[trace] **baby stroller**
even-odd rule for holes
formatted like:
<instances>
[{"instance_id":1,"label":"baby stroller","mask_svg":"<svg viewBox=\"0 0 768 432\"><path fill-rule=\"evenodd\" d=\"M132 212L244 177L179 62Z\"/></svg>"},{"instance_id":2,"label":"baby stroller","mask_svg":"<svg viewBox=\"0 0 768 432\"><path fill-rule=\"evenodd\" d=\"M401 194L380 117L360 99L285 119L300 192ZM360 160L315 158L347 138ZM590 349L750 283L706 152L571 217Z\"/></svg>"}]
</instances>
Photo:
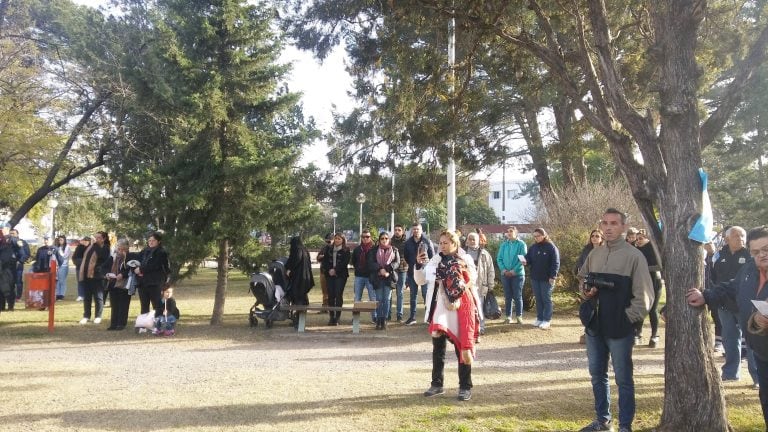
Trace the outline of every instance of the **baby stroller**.
<instances>
[{"instance_id":1,"label":"baby stroller","mask_svg":"<svg viewBox=\"0 0 768 432\"><path fill-rule=\"evenodd\" d=\"M258 318L265 320L267 328L271 328L274 321L282 321L293 317L291 312L283 309L291 304L287 293L288 289L285 274L285 264L287 261L287 257L283 257L275 260L270 263L266 272L255 273L251 275L250 290L256 298L256 301L250 310L249 317L250 327L258 326Z\"/></svg>"}]
</instances>

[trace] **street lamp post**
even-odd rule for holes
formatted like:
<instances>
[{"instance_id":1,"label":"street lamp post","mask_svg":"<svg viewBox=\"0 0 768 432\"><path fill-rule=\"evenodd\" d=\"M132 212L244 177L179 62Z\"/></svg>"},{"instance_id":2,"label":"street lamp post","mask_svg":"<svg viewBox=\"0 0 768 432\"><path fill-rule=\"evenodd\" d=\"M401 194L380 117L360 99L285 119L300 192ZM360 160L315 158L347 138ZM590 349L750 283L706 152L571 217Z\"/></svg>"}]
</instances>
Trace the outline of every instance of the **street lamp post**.
<instances>
[{"instance_id":1,"label":"street lamp post","mask_svg":"<svg viewBox=\"0 0 768 432\"><path fill-rule=\"evenodd\" d=\"M50 200L49 201L49 205L51 209L51 239L55 238L56 233L55 226L55 219L56 207L57 209L59 203L56 199L52 199Z\"/></svg>"},{"instance_id":2,"label":"street lamp post","mask_svg":"<svg viewBox=\"0 0 768 432\"><path fill-rule=\"evenodd\" d=\"M336 230L336 219L338 215L336 212L334 212L332 213L333 221L333 232L335 236Z\"/></svg>"},{"instance_id":3,"label":"street lamp post","mask_svg":"<svg viewBox=\"0 0 768 432\"><path fill-rule=\"evenodd\" d=\"M361 237L362 233L362 214L363 204L366 200L366 198L365 194L361 193L360 192L356 198L356 201L360 204L359 223L359 234Z\"/></svg>"},{"instance_id":4,"label":"street lamp post","mask_svg":"<svg viewBox=\"0 0 768 432\"><path fill-rule=\"evenodd\" d=\"M49 201L49 205L51 209L51 238L55 238L56 234L56 230L55 221L56 210L59 204L57 200L56 199L52 199Z\"/></svg>"}]
</instances>

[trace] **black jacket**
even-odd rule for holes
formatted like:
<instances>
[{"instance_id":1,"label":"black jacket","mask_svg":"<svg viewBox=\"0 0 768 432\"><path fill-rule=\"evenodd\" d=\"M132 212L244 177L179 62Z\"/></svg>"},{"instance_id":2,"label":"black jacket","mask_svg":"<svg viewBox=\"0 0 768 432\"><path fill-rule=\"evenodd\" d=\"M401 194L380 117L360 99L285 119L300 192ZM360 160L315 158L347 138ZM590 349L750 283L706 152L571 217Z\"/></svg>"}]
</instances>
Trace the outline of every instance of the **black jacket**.
<instances>
[{"instance_id":1,"label":"black jacket","mask_svg":"<svg viewBox=\"0 0 768 432\"><path fill-rule=\"evenodd\" d=\"M155 248L146 248L140 253L141 271L142 275L139 280L143 286L159 286L166 283L170 272L169 256L165 249L160 245Z\"/></svg>"},{"instance_id":2,"label":"black jacket","mask_svg":"<svg viewBox=\"0 0 768 432\"><path fill-rule=\"evenodd\" d=\"M50 262L53 257L55 257L57 261L57 264L62 261L62 260L57 248L54 246L41 246L36 253L35 260L33 266L33 272L40 273L46 272L50 272Z\"/></svg>"},{"instance_id":3,"label":"black jacket","mask_svg":"<svg viewBox=\"0 0 768 432\"><path fill-rule=\"evenodd\" d=\"M321 269L326 276L326 277L349 278L349 271L348 267L351 257L351 251L346 247L344 247L337 251L336 252L336 267L333 266L333 252L326 253L323 258L323 262L321 265ZM336 276L330 276L328 271L333 267L335 270Z\"/></svg>"},{"instance_id":4,"label":"black jacket","mask_svg":"<svg viewBox=\"0 0 768 432\"><path fill-rule=\"evenodd\" d=\"M391 282L397 282L398 275L397 274L397 269L399 268L400 258L399 252L396 247L392 247L393 258L389 265L383 266L378 263L377 254L379 250L379 246L375 246L368 254L368 259L369 279L373 285L374 289L378 288L383 284L388 284ZM379 276L379 270L383 268L390 274L388 278L383 278Z\"/></svg>"},{"instance_id":5,"label":"black jacket","mask_svg":"<svg viewBox=\"0 0 768 432\"><path fill-rule=\"evenodd\" d=\"M172 315L178 320L180 317L180 312L173 297L167 299L163 298L161 302L155 311L155 317L158 318L162 316L165 309L167 308L168 315Z\"/></svg>"},{"instance_id":6,"label":"black jacket","mask_svg":"<svg viewBox=\"0 0 768 432\"><path fill-rule=\"evenodd\" d=\"M366 254L365 257L360 258L363 253L362 245L359 245L353 250L352 255L351 262L354 268L354 273L355 277L369 277L370 273L368 266L368 259L369 255ZM371 245L371 249L368 250L368 254L375 249L375 245Z\"/></svg>"},{"instance_id":7,"label":"black jacket","mask_svg":"<svg viewBox=\"0 0 768 432\"><path fill-rule=\"evenodd\" d=\"M412 236L406 240L404 248L404 258L409 266L407 274L412 277L415 268L418 251L418 244L422 243L426 244L428 258L431 259L435 253L435 249L433 244L424 233L422 235L418 242Z\"/></svg>"}]
</instances>

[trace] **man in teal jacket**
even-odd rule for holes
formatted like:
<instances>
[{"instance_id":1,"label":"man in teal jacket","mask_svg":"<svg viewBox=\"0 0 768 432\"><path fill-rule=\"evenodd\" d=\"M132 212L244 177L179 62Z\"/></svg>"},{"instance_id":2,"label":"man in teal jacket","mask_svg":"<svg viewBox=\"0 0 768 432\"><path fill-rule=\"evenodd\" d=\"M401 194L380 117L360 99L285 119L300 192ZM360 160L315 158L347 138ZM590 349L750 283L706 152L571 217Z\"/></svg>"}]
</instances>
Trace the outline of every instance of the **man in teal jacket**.
<instances>
[{"instance_id":1,"label":"man in teal jacket","mask_svg":"<svg viewBox=\"0 0 768 432\"><path fill-rule=\"evenodd\" d=\"M518 238L518 231L516 227L510 225L505 234L507 239L501 243L497 256L497 261L500 271L500 276L504 292L505 300L505 311L507 323L512 323L512 304L513 300L517 324L522 324L522 309L523 311L522 293L525 276L524 267L518 256L524 256L527 251L526 243Z\"/></svg>"}]
</instances>

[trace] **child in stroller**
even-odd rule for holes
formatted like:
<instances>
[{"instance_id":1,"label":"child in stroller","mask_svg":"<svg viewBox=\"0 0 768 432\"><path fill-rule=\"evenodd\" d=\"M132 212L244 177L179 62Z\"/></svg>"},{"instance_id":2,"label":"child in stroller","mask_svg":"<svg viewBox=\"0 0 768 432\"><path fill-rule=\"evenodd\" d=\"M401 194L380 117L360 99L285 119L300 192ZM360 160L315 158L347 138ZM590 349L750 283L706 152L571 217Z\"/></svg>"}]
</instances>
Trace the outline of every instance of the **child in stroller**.
<instances>
[{"instance_id":1,"label":"child in stroller","mask_svg":"<svg viewBox=\"0 0 768 432\"><path fill-rule=\"evenodd\" d=\"M271 329L274 321L283 321L290 317L289 311L281 310L281 306L287 306L291 304L287 291L288 291L285 274L285 264L287 261L287 257L283 257L275 260L270 263L266 272L255 273L251 275L250 290L256 298L256 301L250 310L249 317L250 327L258 326L258 318L265 320L266 326Z\"/></svg>"}]
</instances>

